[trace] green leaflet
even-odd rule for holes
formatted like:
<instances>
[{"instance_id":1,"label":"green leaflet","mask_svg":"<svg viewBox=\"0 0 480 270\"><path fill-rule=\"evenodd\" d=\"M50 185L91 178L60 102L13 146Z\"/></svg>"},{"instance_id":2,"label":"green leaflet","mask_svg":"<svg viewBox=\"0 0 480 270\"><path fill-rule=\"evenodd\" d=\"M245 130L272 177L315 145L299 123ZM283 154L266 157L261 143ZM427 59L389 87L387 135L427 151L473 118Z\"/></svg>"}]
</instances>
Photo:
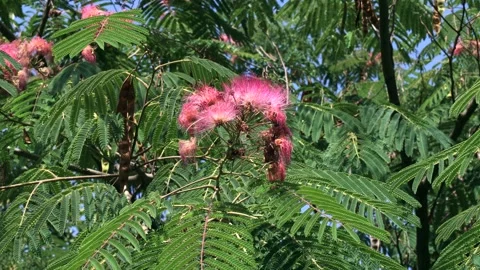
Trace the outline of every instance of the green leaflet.
<instances>
[{"instance_id":1,"label":"green leaflet","mask_svg":"<svg viewBox=\"0 0 480 270\"><path fill-rule=\"evenodd\" d=\"M121 45L139 44L145 41L149 31L133 22L144 22L140 17L141 12L138 10L130 10L112 14L107 16L96 16L78 21L74 22L67 28L56 32L53 37L60 37L68 34L70 35L53 46L53 53L57 61L61 60L65 56L73 57L80 53L86 46L92 43L96 43L99 47L103 49L106 42L112 46L117 47Z\"/></svg>"}]
</instances>

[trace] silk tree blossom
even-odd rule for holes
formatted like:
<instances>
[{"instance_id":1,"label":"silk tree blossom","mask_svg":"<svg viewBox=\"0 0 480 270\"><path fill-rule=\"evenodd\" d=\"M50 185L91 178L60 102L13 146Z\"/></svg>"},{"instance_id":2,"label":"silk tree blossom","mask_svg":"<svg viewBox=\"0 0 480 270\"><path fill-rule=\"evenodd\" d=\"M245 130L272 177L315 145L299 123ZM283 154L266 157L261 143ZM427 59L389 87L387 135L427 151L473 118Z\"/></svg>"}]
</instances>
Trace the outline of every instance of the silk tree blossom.
<instances>
[{"instance_id":1,"label":"silk tree blossom","mask_svg":"<svg viewBox=\"0 0 480 270\"><path fill-rule=\"evenodd\" d=\"M23 66L23 69L17 71L12 64L7 59L5 62L7 68L0 69L1 72L3 72L3 78L8 81L10 81L16 86L18 90L25 90L28 78L28 67L30 60L27 51L27 43L19 40L12 41L14 42L0 44L0 51L3 51Z\"/></svg>"},{"instance_id":2,"label":"silk tree blossom","mask_svg":"<svg viewBox=\"0 0 480 270\"><path fill-rule=\"evenodd\" d=\"M0 51L2 51L7 54L22 65L22 66L27 67L28 65L30 60L28 56L26 47L27 47L26 43L19 40L14 40L14 41L1 44L0 45ZM14 70L14 67L7 59L6 64L9 69Z\"/></svg>"},{"instance_id":3,"label":"silk tree blossom","mask_svg":"<svg viewBox=\"0 0 480 270\"><path fill-rule=\"evenodd\" d=\"M247 108L251 108L258 111L266 113L266 112L274 110L283 110L287 105L286 94L282 88L274 86L267 81L255 77L245 76L238 77L233 80L230 85L225 85L226 94L232 96L236 103Z\"/></svg>"},{"instance_id":4,"label":"silk tree blossom","mask_svg":"<svg viewBox=\"0 0 480 270\"><path fill-rule=\"evenodd\" d=\"M94 50L94 49L91 45L88 45L82 50L81 54L82 56L87 62L94 63L96 62L96 56Z\"/></svg>"},{"instance_id":5,"label":"silk tree blossom","mask_svg":"<svg viewBox=\"0 0 480 270\"><path fill-rule=\"evenodd\" d=\"M35 36L35 37L31 39L27 46L28 55L33 56L37 55L45 57L45 59L50 60L51 60L52 56L52 43L48 42L44 39L38 36Z\"/></svg>"},{"instance_id":6,"label":"silk tree blossom","mask_svg":"<svg viewBox=\"0 0 480 270\"><path fill-rule=\"evenodd\" d=\"M223 100L223 96L221 92L212 87L206 86L202 86L202 87L198 89L195 93L187 97L187 102L190 103L194 104L199 107L205 109L219 101Z\"/></svg>"},{"instance_id":7,"label":"silk tree blossom","mask_svg":"<svg viewBox=\"0 0 480 270\"><path fill-rule=\"evenodd\" d=\"M282 136L274 141L279 153L279 158L283 163L287 165L289 164L291 160L291 156L293 148L293 147L292 143L290 139L284 136Z\"/></svg>"},{"instance_id":8,"label":"silk tree blossom","mask_svg":"<svg viewBox=\"0 0 480 270\"><path fill-rule=\"evenodd\" d=\"M26 68L24 68L18 72L15 80L12 80L19 91L23 91L26 88L29 75L28 69Z\"/></svg>"},{"instance_id":9,"label":"silk tree blossom","mask_svg":"<svg viewBox=\"0 0 480 270\"><path fill-rule=\"evenodd\" d=\"M268 170L267 177L270 182L281 181L283 181L286 177L286 167L284 163L280 162L276 162L271 164L270 163Z\"/></svg>"},{"instance_id":10,"label":"silk tree blossom","mask_svg":"<svg viewBox=\"0 0 480 270\"><path fill-rule=\"evenodd\" d=\"M188 140L179 140L179 153L181 157L181 159L185 162L187 162L194 159L197 147L197 142L195 137L192 137Z\"/></svg>"},{"instance_id":11,"label":"silk tree blossom","mask_svg":"<svg viewBox=\"0 0 480 270\"><path fill-rule=\"evenodd\" d=\"M2 51L11 57L18 61L18 41L12 41L14 42L9 42L1 44L0 45L0 51Z\"/></svg>"},{"instance_id":12,"label":"silk tree blossom","mask_svg":"<svg viewBox=\"0 0 480 270\"><path fill-rule=\"evenodd\" d=\"M453 55L455 56L459 56L465 49L464 45L463 45L462 41L459 41L456 45L453 51Z\"/></svg>"},{"instance_id":13,"label":"silk tree blossom","mask_svg":"<svg viewBox=\"0 0 480 270\"><path fill-rule=\"evenodd\" d=\"M236 106L233 102L224 100L224 95L213 87L203 86L198 89L192 94L185 99L186 101L182 107L178 121L180 126L184 129L191 135L202 133L212 129L216 126L234 120L238 113Z\"/></svg>"},{"instance_id":14,"label":"silk tree blossom","mask_svg":"<svg viewBox=\"0 0 480 270\"><path fill-rule=\"evenodd\" d=\"M238 110L233 102L225 101L219 101L214 104L206 109L205 114L205 122L207 126L221 125L230 121L234 120L238 114Z\"/></svg>"},{"instance_id":15,"label":"silk tree blossom","mask_svg":"<svg viewBox=\"0 0 480 270\"><path fill-rule=\"evenodd\" d=\"M195 136L223 125L226 130L230 137L228 144L227 158L232 159L245 157L248 141L252 142L257 145L256 141L263 141L263 149L264 162L267 166L267 180L272 181L284 181L286 174L286 168L290 164L293 147L291 139L292 134L287 125L285 109L288 105L285 91L281 87L276 86L265 80L253 77L244 76L236 78L229 84L224 85L224 93L212 87L203 86L190 95L186 97L178 119L179 125L191 135ZM191 142L180 141L180 154L185 162L189 146L193 147ZM266 130L258 131L258 127L267 126ZM257 115L262 115L265 121L259 120ZM232 125L224 125L232 121Z\"/></svg>"},{"instance_id":16,"label":"silk tree blossom","mask_svg":"<svg viewBox=\"0 0 480 270\"><path fill-rule=\"evenodd\" d=\"M201 133L209 129L205 124L201 115L202 111L199 106L188 102L183 105L178 119L179 125L191 135Z\"/></svg>"},{"instance_id":17,"label":"silk tree blossom","mask_svg":"<svg viewBox=\"0 0 480 270\"><path fill-rule=\"evenodd\" d=\"M81 19L84 19L96 16L107 16L113 13L111 12L105 11L103 10L98 8L98 6L94 5L90 4L92 5L87 5L82 8L81 13Z\"/></svg>"}]
</instances>

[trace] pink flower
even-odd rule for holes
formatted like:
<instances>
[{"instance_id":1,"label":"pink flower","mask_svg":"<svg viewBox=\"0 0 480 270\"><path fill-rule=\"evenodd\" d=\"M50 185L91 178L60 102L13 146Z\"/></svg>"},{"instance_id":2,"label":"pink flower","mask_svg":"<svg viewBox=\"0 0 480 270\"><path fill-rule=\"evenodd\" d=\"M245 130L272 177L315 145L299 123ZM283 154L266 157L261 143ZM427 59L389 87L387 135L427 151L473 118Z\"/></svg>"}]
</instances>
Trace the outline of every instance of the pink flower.
<instances>
[{"instance_id":1,"label":"pink flower","mask_svg":"<svg viewBox=\"0 0 480 270\"><path fill-rule=\"evenodd\" d=\"M223 34L220 34L219 38L221 41L226 43L229 42L229 38L228 35L225 34L225 33L221 33Z\"/></svg>"},{"instance_id":2,"label":"pink flower","mask_svg":"<svg viewBox=\"0 0 480 270\"><path fill-rule=\"evenodd\" d=\"M286 177L286 169L285 164L284 164L281 162L277 162L270 164L270 165L267 171L267 177L270 182L279 181L284 181L284 180Z\"/></svg>"},{"instance_id":3,"label":"pink flower","mask_svg":"<svg viewBox=\"0 0 480 270\"><path fill-rule=\"evenodd\" d=\"M186 162L193 159L195 157L195 153L197 148L196 139L195 137L192 137L188 140L180 140L179 143L179 153L183 161Z\"/></svg>"},{"instance_id":4,"label":"pink flower","mask_svg":"<svg viewBox=\"0 0 480 270\"><path fill-rule=\"evenodd\" d=\"M18 61L18 56L17 58L19 41L12 41L14 42L0 44L0 51L2 51L7 54L11 57Z\"/></svg>"},{"instance_id":5,"label":"pink flower","mask_svg":"<svg viewBox=\"0 0 480 270\"><path fill-rule=\"evenodd\" d=\"M285 126L286 124L286 115L284 111L282 109L273 107L266 111L265 114L266 118L272 122L272 123Z\"/></svg>"},{"instance_id":6,"label":"pink flower","mask_svg":"<svg viewBox=\"0 0 480 270\"><path fill-rule=\"evenodd\" d=\"M234 102L223 101L219 101L206 109L205 113L205 117L204 121L207 126L211 126L220 125L233 120L237 117L238 111L235 106Z\"/></svg>"},{"instance_id":7,"label":"pink flower","mask_svg":"<svg viewBox=\"0 0 480 270\"><path fill-rule=\"evenodd\" d=\"M278 109L282 109L287 106L286 98L286 94L281 88L273 86L267 81L255 77L243 76L234 79L231 84L225 86L226 94L232 96L235 101L238 105L260 111L265 111L273 108Z\"/></svg>"},{"instance_id":8,"label":"pink flower","mask_svg":"<svg viewBox=\"0 0 480 270\"><path fill-rule=\"evenodd\" d=\"M0 50L7 54L15 60L19 62L24 68L28 67L30 60L28 56L26 48L27 44L18 40L16 40L9 43L0 44ZM4 79L9 81L13 81L15 85L19 86L18 78L14 78L18 73L12 64L7 60L5 60L5 64L9 69L2 69L4 77Z\"/></svg>"},{"instance_id":9,"label":"pink flower","mask_svg":"<svg viewBox=\"0 0 480 270\"><path fill-rule=\"evenodd\" d=\"M51 59L52 53L52 43L48 42L44 39L40 37L36 36L28 43L27 48L28 54L32 56L37 55L43 56L48 59Z\"/></svg>"},{"instance_id":10,"label":"pink flower","mask_svg":"<svg viewBox=\"0 0 480 270\"><path fill-rule=\"evenodd\" d=\"M95 55L93 47L89 45L86 45L88 46L84 48L81 53L82 56L87 62L94 63L96 62L96 55Z\"/></svg>"},{"instance_id":11,"label":"pink flower","mask_svg":"<svg viewBox=\"0 0 480 270\"><path fill-rule=\"evenodd\" d=\"M26 46L27 48L27 44L19 40L15 40L9 43L0 44L0 51L4 52L17 61L24 67L28 66L30 60L28 56ZM13 65L11 65L11 63L7 61L6 64L10 69L14 70Z\"/></svg>"},{"instance_id":12,"label":"pink flower","mask_svg":"<svg viewBox=\"0 0 480 270\"><path fill-rule=\"evenodd\" d=\"M221 35L220 33L219 40L221 41L228 44L236 45L236 43L233 39L233 38L224 33L222 33Z\"/></svg>"},{"instance_id":13,"label":"pink flower","mask_svg":"<svg viewBox=\"0 0 480 270\"><path fill-rule=\"evenodd\" d=\"M464 50L465 48L462 43L461 41L457 43L453 51L453 55L456 56L460 55Z\"/></svg>"},{"instance_id":14,"label":"pink flower","mask_svg":"<svg viewBox=\"0 0 480 270\"><path fill-rule=\"evenodd\" d=\"M200 118L200 112L199 107L191 103L185 103L182 107L178 120L181 127L187 131L192 135L198 132L196 128L196 124L197 124Z\"/></svg>"},{"instance_id":15,"label":"pink flower","mask_svg":"<svg viewBox=\"0 0 480 270\"><path fill-rule=\"evenodd\" d=\"M25 68L21 70L20 70L17 75L18 81L15 81L14 83L17 87L17 89L21 91L25 89L26 88L29 74L28 75L28 70L29 69Z\"/></svg>"},{"instance_id":16,"label":"pink flower","mask_svg":"<svg viewBox=\"0 0 480 270\"><path fill-rule=\"evenodd\" d=\"M202 87L198 89L195 93L187 97L187 102L194 104L200 107L200 108L204 109L210 106L223 99L222 93L216 90L215 88L207 86L202 86Z\"/></svg>"},{"instance_id":17,"label":"pink flower","mask_svg":"<svg viewBox=\"0 0 480 270\"><path fill-rule=\"evenodd\" d=\"M81 15L81 19L84 19L96 16L103 16L101 15L107 16L113 13L99 9L96 5L87 5L82 8Z\"/></svg>"},{"instance_id":18,"label":"pink flower","mask_svg":"<svg viewBox=\"0 0 480 270\"><path fill-rule=\"evenodd\" d=\"M287 138L283 136L275 140L275 145L278 147L280 160L286 164L287 165L289 164L291 160L291 156L293 148L293 146L290 140L290 139Z\"/></svg>"}]
</instances>

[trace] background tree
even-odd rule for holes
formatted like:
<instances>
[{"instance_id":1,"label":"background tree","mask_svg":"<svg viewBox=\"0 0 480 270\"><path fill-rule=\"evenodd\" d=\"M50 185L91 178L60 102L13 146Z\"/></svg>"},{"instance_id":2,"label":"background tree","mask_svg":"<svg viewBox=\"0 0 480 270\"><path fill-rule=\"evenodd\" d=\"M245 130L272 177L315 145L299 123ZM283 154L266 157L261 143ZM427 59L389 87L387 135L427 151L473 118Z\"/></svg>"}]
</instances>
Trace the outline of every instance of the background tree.
<instances>
[{"instance_id":1,"label":"background tree","mask_svg":"<svg viewBox=\"0 0 480 270\"><path fill-rule=\"evenodd\" d=\"M306 269L472 269L480 266L479 179L480 139L478 109L480 82L479 2L475 1L305 0L301 1L235 0L47 1L0 1L0 256L5 269Z\"/></svg>"}]
</instances>

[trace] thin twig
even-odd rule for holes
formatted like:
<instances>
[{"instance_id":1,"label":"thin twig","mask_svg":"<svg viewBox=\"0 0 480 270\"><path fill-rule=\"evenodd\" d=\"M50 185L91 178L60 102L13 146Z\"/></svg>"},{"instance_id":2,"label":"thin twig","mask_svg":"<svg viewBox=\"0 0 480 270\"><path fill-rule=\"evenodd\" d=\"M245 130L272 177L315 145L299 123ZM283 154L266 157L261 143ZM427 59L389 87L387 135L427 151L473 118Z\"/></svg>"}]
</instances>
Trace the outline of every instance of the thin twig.
<instances>
[{"instance_id":1,"label":"thin twig","mask_svg":"<svg viewBox=\"0 0 480 270\"><path fill-rule=\"evenodd\" d=\"M187 192L195 190L204 189L205 189L209 188L213 190L217 190L215 186L213 185L204 185L196 187L195 187L188 189L184 189L176 192L175 195L178 194ZM161 199L168 198L166 197L171 196L171 193L169 196L168 194L160 197Z\"/></svg>"},{"instance_id":2,"label":"thin twig","mask_svg":"<svg viewBox=\"0 0 480 270\"><path fill-rule=\"evenodd\" d=\"M138 123L136 124L135 133L131 147L130 155L132 158L136 143L138 139L138 137L141 121L143 120L146 108L148 106L148 102L147 101L149 92L153 84L156 71L156 68L152 73L150 82L146 90L144 102L140 115L140 117Z\"/></svg>"},{"instance_id":3,"label":"thin twig","mask_svg":"<svg viewBox=\"0 0 480 270\"><path fill-rule=\"evenodd\" d=\"M283 60L283 58L276 44L272 41L272 45L273 45L278 55L284 71L285 82L286 92L286 102L288 105L289 101L289 97L290 93L289 88L289 83L287 69L285 64Z\"/></svg>"},{"instance_id":4,"label":"thin twig","mask_svg":"<svg viewBox=\"0 0 480 270\"><path fill-rule=\"evenodd\" d=\"M200 182L213 179L216 177L214 176L208 176L189 183L173 191L161 196L161 198L166 198L166 197L180 193L181 193L181 191L188 187Z\"/></svg>"},{"instance_id":5,"label":"thin twig","mask_svg":"<svg viewBox=\"0 0 480 270\"><path fill-rule=\"evenodd\" d=\"M14 119L7 114L7 113L0 111L0 114L4 116L7 120L8 121L19 124L23 126L34 126L31 124L22 122L22 121Z\"/></svg>"},{"instance_id":6,"label":"thin twig","mask_svg":"<svg viewBox=\"0 0 480 270\"><path fill-rule=\"evenodd\" d=\"M42 37L46 24L48 20L50 11L53 5L53 0L47 0L47 1L43 14L42 18L37 35L40 37Z\"/></svg>"},{"instance_id":7,"label":"thin twig","mask_svg":"<svg viewBox=\"0 0 480 270\"><path fill-rule=\"evenodd\" d=\"M200 260L200 264L201 270L204 270L204 259L205 243L207 230L208 226L209 218L211 212L212 204L209 205L208 211L205 217L204 227L202 235L201 249Z\"/></svg>"},{"instance_id":8,"label":"thin twig","mask_svg":"<svg viewBox=\"0 0 480 270\"><path fill-rule=\"evenodd\" d=\"M191 60L189 59L179 59L181 60L177 60L173 61L158 65L159 66L155 67L155 71L156 71L161 68L165 66L177 63L187 62L191 62Z\"/></svg>"},{"instance_id":9,"label":"thin twig","mask_svg":"<svg viewBox=\"0 0 480 270\"><path fill-rule=\"evenodd\" d=\"M32 197L35 192L40 185L42 183L38 183L30 193L25 205L21 218L19 225L20 226L22 225L29 205Z\"/></svg>"},{"instance_id":10,"label":"thin twig","mask_svg":"<svg viewBox=\"0 0 480 270\"><path fill-rule=\"evenodd\" d=\"M78 176L58 177L47 179L40 180L23 183L14 184L5 186L0 186L0 191L15 188L26 186L53 182L64 181L79 180L98 179L109 178L118 177L118 174L109 174L105 175L96 175Z\"/></svg>"}]
</instances>

